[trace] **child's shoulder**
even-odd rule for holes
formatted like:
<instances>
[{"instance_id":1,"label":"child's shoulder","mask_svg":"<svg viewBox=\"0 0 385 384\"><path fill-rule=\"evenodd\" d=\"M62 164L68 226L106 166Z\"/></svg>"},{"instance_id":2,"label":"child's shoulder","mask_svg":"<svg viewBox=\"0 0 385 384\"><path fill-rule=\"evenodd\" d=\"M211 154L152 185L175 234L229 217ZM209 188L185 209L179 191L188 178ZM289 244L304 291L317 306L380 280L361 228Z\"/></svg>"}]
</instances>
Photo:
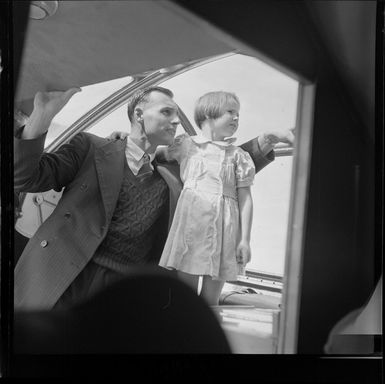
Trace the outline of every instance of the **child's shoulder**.
<instances>
[{"instance_id":1,"label":"child's shoulder","mask_svg":"<svg viewBox=\"0 0 385 384\"><path fill-rule=\"evenodd\" d=\"M186 156L189 151L190 136L186 133L183 133L183 134L176 136L173 143L167 147L167 155L169 159L173 159L178 161L179 162Z\"/></svg>"},{"instance_id":2,"label":"child's shoulder","mask_svg":"<svg viewBox=\"0 0 385 384\"><path fill-rule=\"evenodd\" d=\"M235 145L232 154L232 156L237 164L252 162L252 159L249 153L240 147Z\"/></svg>"},{"instance_id":3,"label":"child's shoulder","mask_svg":"<svg viewBox=\"0 0 385 384\"><path fill-rule=\"evenodd\" d=\"M182 142L186 140L190 139L190 135L189 134L185 132L186 133L183 133L175 137L174 141Z\"/></svg>"},{"instance_id":4,"label":"child's shoulder","mask_svg":"<svg viewBox=\"0 0 385 384\"><path fill-rule=\"evenodd\" d=\"M242 156L247 156L248 154L249 153L240 147L236 145L231 144L233 145L230 146L232 151L235 154L233 155Z\"/></svg>"},{"instance_id":5,"label":"child's shoulder","mask_svg":"<svg viewBox=\"0 0 385 384\"><path fill-rule=\"evenodd\" d=\"M174 140L173 145L172 143L171 147L179 147L191 141L191 138L189 134L188 133L184 133L175 137Z\"/></svg>"}]
</instances>

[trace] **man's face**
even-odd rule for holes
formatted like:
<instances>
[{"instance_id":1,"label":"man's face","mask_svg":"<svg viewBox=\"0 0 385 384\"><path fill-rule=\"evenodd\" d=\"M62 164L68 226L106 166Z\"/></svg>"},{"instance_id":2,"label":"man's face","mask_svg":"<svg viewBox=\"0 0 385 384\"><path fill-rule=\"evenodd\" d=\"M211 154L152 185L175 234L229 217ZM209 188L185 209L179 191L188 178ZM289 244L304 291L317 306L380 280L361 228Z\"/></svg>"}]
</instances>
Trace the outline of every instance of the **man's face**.
<instances>
[{"instance_id":1,"label":"man's face","mask_svg":"<svg viewBox=\"0 0 385 384\"><path fill-rule=\"evenodd\" d=\"M180 122L178 115L178 108L175 102L168 96L160 92L155 91L150 94L147 102L142 104L141 107L143 112L142 115L143 122L146 135L149 141L153 145L169 145L173 143L177 127Z\"/></svg>"}]
</instances>

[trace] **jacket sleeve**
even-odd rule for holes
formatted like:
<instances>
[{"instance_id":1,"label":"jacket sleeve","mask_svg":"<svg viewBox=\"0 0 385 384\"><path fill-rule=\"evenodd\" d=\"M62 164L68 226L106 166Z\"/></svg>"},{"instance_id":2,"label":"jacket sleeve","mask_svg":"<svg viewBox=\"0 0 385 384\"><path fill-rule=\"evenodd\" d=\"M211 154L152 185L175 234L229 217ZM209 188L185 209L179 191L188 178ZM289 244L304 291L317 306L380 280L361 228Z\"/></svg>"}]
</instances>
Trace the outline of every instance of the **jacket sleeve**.
<instances>
[{"instance_id":1,"label":"jacket sleeve","mask_svg":"<svg viewBox=\"0 0 385 384\"><path fill-rule=\"evenodd\" d=\"M16 192L44 192L52 189L59 191L73 180L81 166L90 148L90 140L86 133L79 133L71 139L69 143L63 145L56 151L52 153L44 153L44 143L46 134L40 136L34 139L25 140L15 137L14 140L14 188Z\"/></svg>"},{"instance_id":2,"label":"jacket sleeve","mask_svg":"<svg viewBox=\"0 0 385 384\"><path fill-rule=\"evenodd\" d=\"M257 173L262 170L265 166L272 162L275 158L275 155L273 150L264 155L261 151L261 150L258 143L258 137L256 138L251 140L241 145L240 148L241 148L250 154L255 166L255 172Z\"/></svg>"}]
</instances>

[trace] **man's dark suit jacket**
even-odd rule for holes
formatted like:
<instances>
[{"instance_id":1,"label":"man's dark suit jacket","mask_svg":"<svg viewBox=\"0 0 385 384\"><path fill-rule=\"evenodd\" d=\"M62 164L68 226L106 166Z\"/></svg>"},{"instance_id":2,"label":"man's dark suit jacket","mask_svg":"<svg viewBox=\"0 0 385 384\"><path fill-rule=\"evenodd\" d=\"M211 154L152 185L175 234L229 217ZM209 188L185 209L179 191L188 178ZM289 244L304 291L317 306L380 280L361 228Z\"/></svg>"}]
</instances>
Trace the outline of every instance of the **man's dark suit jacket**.
<instances>
[{"instance_id":1,"label":"man's dark suit jacket","mask_svg":"<svg viewBox=\"0 0 385 384\"><path fill-rule=\"evenodd\" d=\"M27 244L15 268L15 282L14 303L15 309L51 309L67 288L90 260L106 234L120 191L124 169L126 140L109 140L84 132L77 135L69 142L53 153L43 153L44 147L45 135L29 140L15 138L14 151L15 190L21 192L43 192L53 189L60 192L65 187L62 197L54 211L40 227ZM177 164L155 163L158 171L167 183L169 188L169 211L159 220L157 238L153 254L153 261L158 262L182 187ZM266 157L261 154L256 138L241 147L249 152L255 163L257 172L275 158L272 151Z\"/></svg>"}]
</instances>

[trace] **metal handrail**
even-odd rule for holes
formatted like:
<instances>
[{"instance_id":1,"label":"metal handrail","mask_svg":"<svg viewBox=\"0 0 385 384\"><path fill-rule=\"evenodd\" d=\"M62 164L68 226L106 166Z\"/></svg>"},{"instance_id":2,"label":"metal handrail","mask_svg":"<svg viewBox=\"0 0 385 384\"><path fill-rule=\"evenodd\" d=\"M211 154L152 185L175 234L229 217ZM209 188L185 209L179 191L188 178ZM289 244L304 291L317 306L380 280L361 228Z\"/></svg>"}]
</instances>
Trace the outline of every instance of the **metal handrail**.
<instances>
[{"instance_id":1,"label":"metal handrail","mask_svg":"<svg viewBox=\"0 0 385 384\"><path fill-rule=\"evenodd\" d=\"M274 148L274 153L276 157L291 156L293 155L294 150L292 146L288 146L286 147L278 147Z\"/></svg>"},{"instance_id":2,"label":"metal handrail","mask_svg":"<svg viewBox=\"0 0 385 384\"><path fill-rule=\"evenodd\" d=\"M268 280L280 282L284 281L283 280L283 276L281 275L271 273L255 271L251 270L246 270L246 276L249 277L257 279Z\"/></svg>"}]
</instances>

